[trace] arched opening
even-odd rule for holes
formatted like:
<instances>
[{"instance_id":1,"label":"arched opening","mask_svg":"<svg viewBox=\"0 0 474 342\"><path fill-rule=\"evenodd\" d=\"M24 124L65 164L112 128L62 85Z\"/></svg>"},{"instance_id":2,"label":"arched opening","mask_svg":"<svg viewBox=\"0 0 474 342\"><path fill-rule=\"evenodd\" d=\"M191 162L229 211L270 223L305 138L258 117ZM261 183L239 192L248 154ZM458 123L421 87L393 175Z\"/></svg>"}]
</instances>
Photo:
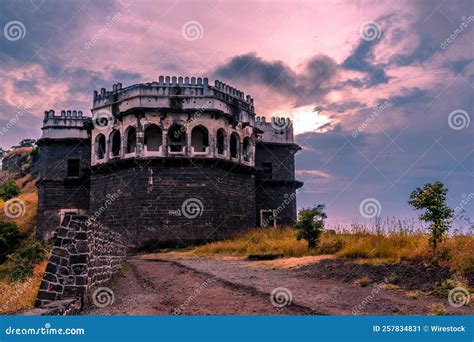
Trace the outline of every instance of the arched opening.
<instances>
[{"instance_id":1,"label":"arched opening","mask_svg":"<svg viewBox=\"0 0 474 342\"><path fill-rule=\"evenodd\" d=\"M194 152L206 152L206 149L209 145L209 137L208 130L203 126L199 125L199 126L194 127L191 133L191 145L193 146Z\"/></svg>"},{"instance_id":2,"label":"arched opening","mask_svg":"<svg viewBox=\"0 0 474 342\"><path fill-rule=\"evenodd\" d=\"M111 153L113 157L118 156L120 156L121 144L121 137L120 132L116 130L117 131L112 132L111 135L110 142L111 140Z\"/></svg>"},{"instance_id":3,"label":"arched opening","mask_svg":"<svg viewBox=\"0 0 474 342\"><path fill-rule=\"evenodd\" d=\"M230 154L232 158L238 158L239 149L240 141L239 137L237 133L232 133L231 137L230 138Z\"/></svg>"},{"instance_id":4,"label":"arched opening","mask_svg":"<svg viewBox=\"0 0 474 342\"><path fill-rule=\"evenodd\" d=\"M224 155L225 153L225 130L221 128L217 132L216 140L217 148L217 153L220 155Z\"/></svg>"},{"instance_id":5,"label":"arched opening","mask_svg":"<svg viewBox=\"0 0 474 342\"><path fill-rule=\"evenodd\" d=\"M246 137L243 142L243 157L245 161L250 161L252 158L252 146L250 138Z\"/></svg>"},{"instance_id":6,"label":"arched opening","mask_svg":"<svg viewBox=\"0 0 474 342\"><path fill-rule=\"evenodd\" d=\"M96 159L99 160L103 159L105 155L106 145L106 140L104 135L103 134L99 134L96 138Z\"/></svg>"},{"instance_id":7,"label":"arched opening","mask_svg":"<svg viewBox=\"0 0 474 342\"><path fill-rule=\"evenodd\" d=\"M170 152L182 152L184 149L186 142L186 131L184 126L180 125L175 125L170 128L168 134L169 146Z\"/></svg>"},{"instance_id":8,"label":"arched opening","mask_svg":"<svg viewBox=\"0 0 474 342\"><path fill-rule=\"evenodd\" d=\"M159 150L162 145L162 131L158 126L153 124L149 126L145 129L144 140L146 151L159 151Z\"/></svg>"},{"instance_id":9,"label":"arched opening","mask_svg":"<svg viewBox=\"0 0 474 342\"><path fill-rule=\"evenodd\" d=\"M136 151L136 131L135 127L129 127L127 131L125 137L126 135L125 148L126 154L133 153Z\"/></svg>"}]
</instances>

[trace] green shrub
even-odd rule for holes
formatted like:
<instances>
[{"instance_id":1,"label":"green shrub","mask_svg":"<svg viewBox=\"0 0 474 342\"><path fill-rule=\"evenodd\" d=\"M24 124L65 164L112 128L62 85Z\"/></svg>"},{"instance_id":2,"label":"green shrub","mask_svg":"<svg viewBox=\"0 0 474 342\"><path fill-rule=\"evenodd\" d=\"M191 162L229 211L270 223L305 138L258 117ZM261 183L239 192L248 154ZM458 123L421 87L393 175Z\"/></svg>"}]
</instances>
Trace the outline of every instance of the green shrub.
<instances>
[{"instance_id":1,"label":"green shrub","mask_svg":"<svg viewBox=\"0 0 474 342\"><path fill-rule=\"evenodd\" d=\"M17 247L23 238L23 236L18 229L17 225L15 223L11 223L0 221L0 264L6 261L8 255L12 253Z\"/></svg>"},{"instance_id":2,"label":"green shrub","mask_svg":"<svg viewBox=\"0 0 474 342\"><path fill-rule=\"evenodd\" d=\"M33 274L34 268L36 264L44 259L46 252L45 248L39 241L35 240L28 240L25 244L9 257L8 264L8 274L10 281L16 281L21 280Z\"/></svg>"},{"instance_id":3,"label":"green shrub","mask_svg":"<svg viewBox=\"0 0 474 342\"><path fill-rule=\"evenodd\" d=\"M0 198L5 201L6 201L17 196L20 192L20 188L16 185L15 181L10 179L10 180L5 181L0 188Z\"/></svg>"},{"instance_id":4,"label":"green shrub","mask_svg":"<svg viewBox=\"0 0 474 342\"><path fill-rule=\"evenodd\" d=\"M309 249L317 247L321 233L323 231L325 222L324 221L327 217L325 210L325 206L321 204L315 207L311 208L302 209L298 215L298 220L295 225L297 232L296 238L299 242L302 238L307 241Z\"/></svg>"}]
</instances>

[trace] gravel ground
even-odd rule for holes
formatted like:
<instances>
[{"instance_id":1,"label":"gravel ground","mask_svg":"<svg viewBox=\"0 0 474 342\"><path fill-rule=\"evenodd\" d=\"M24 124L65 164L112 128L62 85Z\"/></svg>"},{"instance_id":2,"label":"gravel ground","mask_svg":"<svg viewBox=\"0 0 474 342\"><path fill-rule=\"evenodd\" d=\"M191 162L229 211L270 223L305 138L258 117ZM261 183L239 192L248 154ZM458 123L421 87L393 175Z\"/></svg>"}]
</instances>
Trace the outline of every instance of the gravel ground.
<instances>
[{"instance_id":1,"label":"gravel ground","mask_svg":"<svg viewBox=\"0 0 474 342\"><path fill-rule=\"evenodd\" d=\"M402 290L387 290L370 284L364 287L339 280L323 278L317 264L306 267L285 269L253 268L250 261L236 260L182 259L177 260L143 259L128 259L133 268L127 275L116 280L112 286L115 294L115 304L105 308L90 308L83 313L98 315L169 315L173 314L198 315L216 314L231 315L280 315L322 314L337 315L351 315L356 307L357 314L384 315L402 314L406 315L431 314L430 305L441 303L450 314L473 315L474 306L458 308L450 306L447 299L425 296L414 299L408 298ZM271 304L270 293L278 288L285 288L278 291L282 296L277 298L276 304L287 302L291 294L291 305L278 308ZM349 271L341 267L342 272Z\"/></svg>"},{"instance_id":2,"label":"gravel ground","mask_svg":"<svg viewBox=\"0 0 474 342\"><path fill-rule=\"evenodd\" d=\"M113 290L115 299L112 305L102 308L90 307L83 311L83 315L222 315L294 315L315 314L311 310L293 305L280 308L273 306L269 296L249 288L244 288L215 279L190 270L172 262L149 261L134 259L128 259L132 269L124 276L115 279L111 287Z\"/></svg>"}]
</instances>

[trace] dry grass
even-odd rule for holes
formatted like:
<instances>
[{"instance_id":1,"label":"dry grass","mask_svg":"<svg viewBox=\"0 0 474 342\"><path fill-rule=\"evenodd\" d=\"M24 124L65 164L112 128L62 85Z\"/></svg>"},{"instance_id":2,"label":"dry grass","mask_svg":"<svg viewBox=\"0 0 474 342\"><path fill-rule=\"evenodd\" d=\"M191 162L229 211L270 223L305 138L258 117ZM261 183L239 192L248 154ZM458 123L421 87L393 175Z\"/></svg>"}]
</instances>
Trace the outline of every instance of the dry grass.
<instances>
[{"instance_id":1,"label":"dry grass","mask_svg":"<svg viewBox=\"0 0 474 342\"><path fill-rule=\"evenodd\" d=\"M16 223L20 231L25 234L28 234L32 232L35 226L36 222L36 214L38 203L38 198L37 189L34 187L28 187L17 197L25 203L25 210L23 215L15 219L11 219L6 216L4 212L4 201L0 200L0 220L8 222L12 222Z\"/></svg>"},{"instance_id":2,"label":"dry grass","mask_svg":"<svg viewBox=\"0 0 474 342\"><path fill-rule=\"evenodd\" d=\"M419 232L411 233L405 230L398 231L393 230L388 233L372 233L367 231L347 232L333 234L326 232L322 234L318 249L308 250L306 241L296 241L296 231L290 227L283 228L260 228L251 230L232 239L211 243L197 247L186 253L198 256L247 256L251 254L282 254L286 257L298 257L323 254L334 254L340 258L352 259L356 262L374 264L397 263L405 261L426 262L431 261L431 250L428 240L428 236ZM474 236L448 236L440 245L440 265L448 268L454 273L474 273Z\"/></svg>"},{"instance_id":3,"label":"dry grass","mask_svg":"<svg viewBox=\"0 0 474 342\"><path fill-rule=\"evenodd\" d=\"M194 248L193 253L199 255L212 255L219 254L233 256L246 256L250 254L282 254L287 257L298 257L317 254L317 251L308 251L306 242L302 241L296 241L296 234L294 229L288 227L284 228L259 228L251 230L233 239L215 242Z\"/></svg>"},{"instance_id":4,"label":"dry grass","mask_svg":"<svg viewBox=\"0 0 474 342\"><path fill-rule=\"evenodd\" d=\"M21 282L8 282L4 280L0 280L0 314L4 314L20 310L33 308L34 302L38 292L39 288L47 263L45 260L43 262L35 266L34 271L32 276L27 278Z\"/></svg>"}]
</instances>

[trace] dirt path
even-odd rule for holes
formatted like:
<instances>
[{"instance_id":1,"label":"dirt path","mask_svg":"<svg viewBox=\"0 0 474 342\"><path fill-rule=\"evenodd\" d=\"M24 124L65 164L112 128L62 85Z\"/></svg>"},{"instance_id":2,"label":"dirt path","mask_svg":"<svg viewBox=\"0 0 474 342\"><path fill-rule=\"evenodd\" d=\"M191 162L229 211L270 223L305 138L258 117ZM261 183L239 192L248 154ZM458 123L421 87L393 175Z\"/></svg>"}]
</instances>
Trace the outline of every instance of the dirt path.
<instances>
[{"instance_id":1,"label":"dirt path","mask_svg":"<svg viewBox=\"0 0 474 342\"><path fill-rule=\"evenodd\" d=\"M132 269L124 276L119 278L112 284L115 300L113 304L104 308L91 307L82 312L86 315L211 315L291 315L314 314L311 310L294 306L279 308L272 305L269 297L251 289L241 288L195 272L171 262L153 261L134 259L128 259Z\"/></svg>"},{"instance_id":2,"label":"dirt path","mask_svg":"<svg viewBox=\"0 0 474 342\"><path fill-rule=\"evenodd\" d=\"M83 313L98 315L140 315L203 314L246 315L252 314L267 315L290 315L313 314L351 315L354 311L358 314L386 315L399 314L430 314L432 304L442 304L450 314L474 315L474 307L453 308L445 299L426 296L415 299L409 298L401 291L383 289L370 286L364 287L346 283L333 279L325 279L309 272L307 268L287 269L257 268L247 261L239 260L211 260L205 259L191 260L129 259L132 269L126 276L119 279L112 285L115 295L115 303L109 307L89 309ZM285 301L290 293L292 298L291 305L278 308L271 304L270 294L275 288L280 288L281 300Z\"/></svg>"}]
</instances>

